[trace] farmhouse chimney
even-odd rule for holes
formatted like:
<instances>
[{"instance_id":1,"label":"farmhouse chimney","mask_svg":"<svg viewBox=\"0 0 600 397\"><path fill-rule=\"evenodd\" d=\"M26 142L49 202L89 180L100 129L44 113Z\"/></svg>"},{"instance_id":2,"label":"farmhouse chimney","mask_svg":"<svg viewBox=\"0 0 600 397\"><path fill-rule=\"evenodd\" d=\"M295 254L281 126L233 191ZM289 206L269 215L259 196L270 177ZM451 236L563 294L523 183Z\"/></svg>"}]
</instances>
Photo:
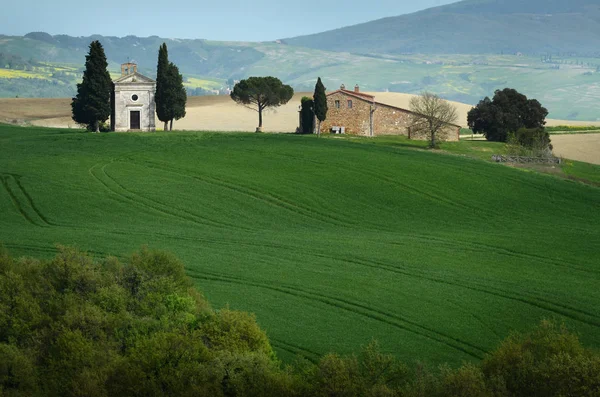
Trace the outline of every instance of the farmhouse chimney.
<instances>
[{"instance_id":1,"label":"farmhouse chimney","mask_svg":"<svg viewBox=\"0 0 600 397\"><path fill-rule=\"evenodd\" d=\"M341 90L345 90L345 86L343 83L340 87Z\"/></svg>"},{"instance_id":2,"label":"farmhouse chimney","mask_svg":"<svg viewBox=\"0 0 600 397\"><path fill-rule=\"evenodd\" d=\"M354 92L357 93L359 93L360 92L358 84L356 84L354 88Z\"/></svg>"},{"instance_id":3,"label":"farmhouse chimney","mask_svg":"<svg viewBox=\"0 0 600 397\"><path fill-rule=\"evenodd\" d=\"M121 65L121 75L124 76L132 74L137 73L137 65L134 63L125 63Z\"/></svg>"}]
</instances>

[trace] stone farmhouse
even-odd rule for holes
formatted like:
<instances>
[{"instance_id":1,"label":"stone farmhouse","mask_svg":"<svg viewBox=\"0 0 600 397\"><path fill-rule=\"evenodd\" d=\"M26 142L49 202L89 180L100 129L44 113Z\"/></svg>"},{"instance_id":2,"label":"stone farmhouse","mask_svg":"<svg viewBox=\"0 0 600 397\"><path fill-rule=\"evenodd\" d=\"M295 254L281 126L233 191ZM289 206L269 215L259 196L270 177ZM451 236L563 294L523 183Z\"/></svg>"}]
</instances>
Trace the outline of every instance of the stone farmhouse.
<instances>
[{"instance_id":1,"label":"stone farmhouse","mask_svg":"<svg viewBox=\"0 0 600 397\"><path fill-rule=\"evenodd\" d=\"M411 129L411 117L414 113L408 110L377 102L374 96L360 92L359 87L355 86L354 91L346 90L343 84L340 89L327 94L328 111L326 120L321 123L321 132L340 133L367 136L390 135L404 135L411 139L427 139L426 134ZM460 125L448 124L447 128L438 133L439 138L449 141L459 141Z\"/></svg>"},{"instance_id":2,"label":"stone farmhouse","mask_svg":"<svg viewBox=\"0 0 600 397\"><path fill-rule=\"evenodd\" d=\"M156 109L155 100L156 82L153 80L137 72L137 65L133 63L126 63L121 65L121 77L113 81L113 90L111 98L111 131L125 132L126 131L155 131L155 113Z\"/></svg>"}]
</instances>

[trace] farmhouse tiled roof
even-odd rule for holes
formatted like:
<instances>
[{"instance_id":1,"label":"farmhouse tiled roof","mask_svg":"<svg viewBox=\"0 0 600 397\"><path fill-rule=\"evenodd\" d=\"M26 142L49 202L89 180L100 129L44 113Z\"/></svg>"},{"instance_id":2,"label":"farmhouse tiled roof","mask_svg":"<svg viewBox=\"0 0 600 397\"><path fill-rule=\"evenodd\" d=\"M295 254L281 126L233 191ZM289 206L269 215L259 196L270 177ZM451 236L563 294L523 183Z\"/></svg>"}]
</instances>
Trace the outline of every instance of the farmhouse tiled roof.
<instances>
[{"instance_id":1,"label":"farmhouse tiled roof","mask_svg":"<svg viewBox=\"0 0 600 397\"><path fill-rule=\"evenodd\" d=\"M337 90L332 92L326 95L329 96L338 93L342 93L353 96L358 97L358 98L373 101L375 96L359 92L352 91L344 89L339 89Z\"/></svg>"}]
</instances>

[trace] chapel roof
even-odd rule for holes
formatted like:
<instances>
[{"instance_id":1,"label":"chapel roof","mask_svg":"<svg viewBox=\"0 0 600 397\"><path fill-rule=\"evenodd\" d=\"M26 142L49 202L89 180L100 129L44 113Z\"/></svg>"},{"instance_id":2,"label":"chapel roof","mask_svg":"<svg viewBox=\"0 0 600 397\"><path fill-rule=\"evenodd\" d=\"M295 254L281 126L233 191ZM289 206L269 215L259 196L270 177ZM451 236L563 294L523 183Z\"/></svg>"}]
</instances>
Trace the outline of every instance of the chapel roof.
<instances>
[{"instance_id":1,"label":"chapel roof","mask_svg":"<svg viewBox=\"0 0 600 397\"><path fill-rule=\"evenodd\" d=\"M117 84L138 83L151 83L155 85L156 81L152 79L137 72L133 72L135 73L128 74L120 77L114 80L113 83Z\"/></svg>"}]
</instances>

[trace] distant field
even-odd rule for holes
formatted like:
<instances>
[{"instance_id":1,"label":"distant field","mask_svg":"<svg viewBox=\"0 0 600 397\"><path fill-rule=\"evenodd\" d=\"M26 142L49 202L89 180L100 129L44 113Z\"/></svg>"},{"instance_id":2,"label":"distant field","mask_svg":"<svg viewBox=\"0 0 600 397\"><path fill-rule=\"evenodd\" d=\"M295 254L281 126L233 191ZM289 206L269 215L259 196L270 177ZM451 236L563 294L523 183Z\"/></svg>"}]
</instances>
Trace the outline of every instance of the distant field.
<instances>
[{"instance_id":1,"label":"distant field","mask_svg":"<svg viewBox=\"0 0 600 397\"><path fill-rule=\"evenodd\" d=\"M187 108L187 114L185 118L175 122L175 128L186 130L245 131L253 131L258 123L258 116L256 112L235 103L227 96L195 96L188 97ZM0 121L9 122L16 120L23 122L29 122L40 126L67 127L74 124L71 119L70 99L37 98L29 99L0 98ZM312 96L312 92L298 92L288 104L278 108L266 111L264 122L266 132L293 132L298 124L298 107L302 96ZM383 92L367 92L375 96L376 101L408 109L410 98L415 95L409 94ZM589 122L547 119L547 126L600 126L600 122ZM457 107L459 116L458 123L463 126L467 126L467 113L473 106L457 102L451 102Z\"/></svg>"},{"instance_id":2,"label":"distant field","mask_svg":"<svg viewBox=\"0 0 600 397\"><path fill-rule=\"evenodd\" d=\"M600 133L596 133L594 134L582 134L578 135L574 134L562 135L552 135L551 140L554 147L554 153L565 158L574 159L600 165Z\"/></svg>"},{"instance_id":3,"label":"distant field","mask_svg":"<svg viewBox=\"0 0 600 397\"><path fill-rule=\"evenodd\" d=\"M71 119L71 98L65 98L53 99L45 98L0 98L0 122L16 123L20 123L40 121L57 118L64 119L65 123L61 126L66 127L70 124L74 124Z\"/></svg>"},{"instance_id":4,"label":"distant field","mask_svg":"<svg viewBox=\"0 0 600 397\"><path fill-rule=\"evenodd\" d=\"M39 79L49 79L49 75L37 72L20 70L4 69L0 68L0 79L22 78Z\"/></svg>"},{"instance_id":5,"label":"distant field","mask_svg":"<svg viewBox=\"0 0 600 397\"><path fill-rule=\"evenodd\" d=\"M409 147L415 144L395 137L362 138L259 134L182 132L146 134L85 134L66 129L26 128L0 125L0 241L15 255L52 256L55 243L70 244L98 255L127 255L143 245L172 251L185 262L187 271L214 306L254 311L280 356L287 361L299 353L313 359L328 351L355 352L375 337L384 349L413 364L417 359L431 364L479 360L513 330L527 330L544 318L555 318L581 333L584 343L600 348L600 188L455 155L434 153ZM498 146L485 142L459 142L452 145L457 150L472 146L486 157Z\"/></svg>"},{"instance_id":6,"label":"distant field","mask_svg":"<svg viewBox=\"0 0 600 397\"><path fill-rule=\"evenodd\" d=\"M219 81L199 78L193 77L188 77L184 83L187 88L193 88L200 87L206 89L218 90L222 88L224 84Z\"/></svg>"}]
</instances>

